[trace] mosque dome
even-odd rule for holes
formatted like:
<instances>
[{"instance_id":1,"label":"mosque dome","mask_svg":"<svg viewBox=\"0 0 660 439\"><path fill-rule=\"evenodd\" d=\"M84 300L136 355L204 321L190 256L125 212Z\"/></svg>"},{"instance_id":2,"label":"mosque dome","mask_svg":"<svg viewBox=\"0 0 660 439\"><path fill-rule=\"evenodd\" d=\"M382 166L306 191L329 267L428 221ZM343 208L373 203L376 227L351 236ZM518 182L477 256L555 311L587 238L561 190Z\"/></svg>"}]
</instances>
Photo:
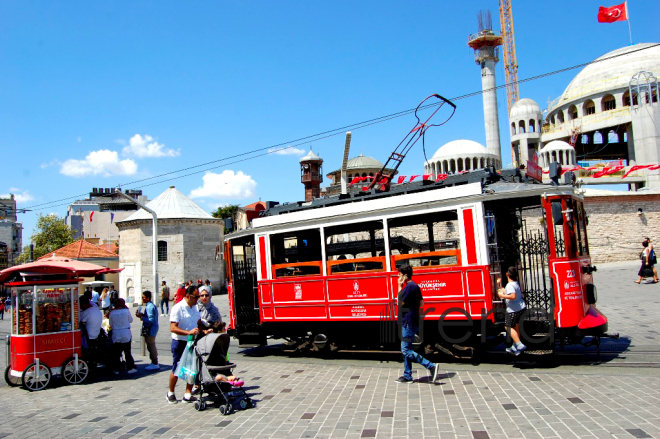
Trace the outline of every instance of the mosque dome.
<instances>
[{"instance_id":1,"label":"mosque dome","mask_svg":"<svg viewBox=\"0 0 660 439\"><path fill-rule=\"evenodd\" d=\"M348 160L347 165L347 170L359 169L382 168L383 164L379 161L377 159L359 154L361 155Z\"/></svg>"},{"instance_id":2,"label":"mosque dome","mask_svg":"<svg viewBox=\"0 0 660 439\"><path fill-rule=\"evenodd\" d=\"M486 147L474 141L463 139L447 142L446 144L439 148L433 156L432 159L467 155L468 154L482 154L486 155L489 154Z\"/></svg>"},{"instance_id":3,"label":"mosque dome","mask_svg":"<svg viewBox=\"0 0 660 439\"><path fill-rule=\"evenodd\" d=\"M488 152L487 148L475 141L463 139L459 139L447 143L438 149L434 155L424 165L425 173L429 174L452 173L475 169L481 169L487 166L495 166L499 167L499 157Z\"/></svg>"},{"instance_id":4,"label":"mosque dome","mask_svg":"<svg viewBox=\"0 0 660 439\"><path fill-rule=\"evenodd\" d=\"M604 93L608 91L627 89L632 76L641 71L651 72L657 76L660 72L660 46L655 43L642 43L614 50L601 56L581 70L569 84L563 93L550 110L563 106L574 101L583 100L586 96Z\"/></svg>"},{"instance_id":5,"label":"mosque dome","mask_svg":"<svg viewBox=\"0 0 660 439\"><path fill-rule=\"evenodd\" d=\"M576 155L574 147L565 141L555 140L546 144L539 152L540 163L541 167L547 168L551 162L558 162L563 166L576 164Z\"/></svg>"},{"instance_id":6,"label":"mosque dome","mask_svg":"<svg viewBox=\"0 0 660 439\"><path fill-rule=\"evenodd\" d=\"M512 120L525 117L531 115L537 115L541 114L541 110L539 106L536 102L528 98L524 98L517 101L511 108L509 117L511 121Z\"/></svg>"}]
</instances>

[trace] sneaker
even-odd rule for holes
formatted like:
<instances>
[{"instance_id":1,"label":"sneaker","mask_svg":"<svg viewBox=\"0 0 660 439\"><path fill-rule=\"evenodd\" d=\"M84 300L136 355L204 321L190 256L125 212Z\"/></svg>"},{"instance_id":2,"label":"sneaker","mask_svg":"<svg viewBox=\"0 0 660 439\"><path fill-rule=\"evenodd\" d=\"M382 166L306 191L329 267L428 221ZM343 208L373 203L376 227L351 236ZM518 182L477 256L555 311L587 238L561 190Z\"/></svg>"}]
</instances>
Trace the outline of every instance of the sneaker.
<instances>
[{"instance_id":1,"label":"sneaker","mask_svg":"<svg viewBox=\"0 0 660 439\"><path fill-rule=\"evenodd\" d=\"M524 351L527 347L521 343L520 344L519 346L516 346L516 351L515 355L518 355Z\"/></svg>"},{"instance_id":2,"label":"sneaker","mask_svg":"<svg viewBox=\"0 0 660 439\"><path fill-rule=\"evenodd\" d=\"M185 403L193 403L197 401L197 398L193 396L191 396L188 398L185 397L185 395L183 399L182 397L182 401Z\"/></svg>"},{"instance_id":3,"label":"sneaker","mask_svg":"<svg viewBox=\"0 0 660 439\"><path fill-rule=\"evenodd\" d=\"M134 367L133 369L127 371L128 374L133 374L137 372L138 371L137 368Z\"/></svg>"},{"instance_id":4,"label":"sneaker","mask_svg":"<svg viewBox=\"0 0 660 439\"><path fill-rule=\"evenodd\" d=\"M178 403L178 400L177 400L175 395L174 394L170 395L168 393L167 398L167 402L171 404L175 404Z\"/></svg>"},{"instance_id":5,"label":"sneaker","mask_svg":"<svg viewBox=\"0 0 660 439\"><path fill-rule=\"evenodd\" d=\"M436 364L433 369L432 378L432 383L435 383L438 377L440 369L439 368L439 364Z\"/></svg>"},{"instance_id":6,"label":"sneaker","mask_svg":"<svg viewBox=\"0 0 660 439\"><path fill-rule=\"evenodd\" d=\"M157 364L150 364L144 369L149 371L154 370L159 370L160 368L161 367Z\"/></svg>"},{"instance_id":7,"label":"sneaker","mask_svg":"<svg viewBox=\"0 0 660 439\"><path fill-rule=\"evenodd\" d=\"M403 376L401 376L395 380L395 382L405 384L411 384L413 383L413 379L409 379Z\"/></svg>"},{"instance_id":8,"label":"sneaker","mask_svg":"<svg viewBox=\"0 0 660 439\"><path fill-rule=\"evenodd\" d=\"M199 386L197 386L193 388L191 392L191 395L196 395L200 393L201 393L201 387Z\"/></svg>"},{"instance_id":9,"label":"sneaker","mask_svg":"<svg viewBox=\"0 0 660 439\"><path fill-rule=\"evenodd\" d=\"M244 384L244 380L238 379L240 380L230 381L230 384L235 387L242 387Z\"/></svg>"},{"instance_id":10,"label":"sneaker","mask_svg":"<svg viewBox=\"0 0 660 439\"><path fill-rule=\"evenodd\" d=\"M510 347L506 348L506 352L512 354L517 355L519 354L515 346L513 345Z\"/></svg>"}]
</instances>

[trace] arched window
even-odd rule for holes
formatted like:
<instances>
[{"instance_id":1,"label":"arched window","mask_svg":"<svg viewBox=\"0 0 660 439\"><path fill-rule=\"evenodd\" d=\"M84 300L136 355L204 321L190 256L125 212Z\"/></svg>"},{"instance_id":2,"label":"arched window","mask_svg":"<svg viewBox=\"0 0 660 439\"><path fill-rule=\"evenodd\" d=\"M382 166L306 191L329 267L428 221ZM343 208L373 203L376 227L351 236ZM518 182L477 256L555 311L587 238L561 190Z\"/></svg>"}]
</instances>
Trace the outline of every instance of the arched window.
<instances>
[{"instance_id":1,"label":"arched window","mask_svg":"<svg viewBox=\"0 0 660 439\"><path fill-rule=\"evenodd\" d=\"M520 134L524 134L526 132L525 127L525 122L522 120L520 120L518 125L519 127L519 132Z\"/></svg>"},{"instance_id":2,"label":"arched window","mask_svg":"<svg viewBox=\"0 0 660 439\"><path fill-rule=\"evenodd\" d=\"M460 172L464 170L463 158L458 158L457 163L457 171Z\"/></svg>"},{"instance_id":3,"label":"arched window","mask_svg":"<svg viewBox=\"0 0 660 439\"><path fill-rule=\"evenodd\" d=\"M366 177L368 175L366 173L362 173L362 177Z\"/></svg>"},{"instance_id":4,"label":"arched window","mask_svg":"<svg viewBox=\"0 0 660 439\"><path fill-rule=\"evenodd\" d=\"M168 254L167 249L168 245L166 241L160 241L159 239L158 244L158 253L157 257L159 262L168 260Z\"/></svg>"},{"instance_id":5,"label":"arched window","mask_svg":"<svg viewBox=\"0 0 660 439\"><path fill-rule=\"evenodd\" d=\"M602 144L603 142L603 137L600 131L596 131L593 135L593 143L596 144Z\"/></svg>"},{"instance_id":6,"label":"arched window","mask_svg":"<svg viewBox=\"0 0 660 439\"><path fill-rule=\"evenodd\" d=\"M536 128L535 121L534 119L530 119L529 122L529 131L530 133L534 133L536 132Z\"/></svg>"},{"instance_id":7,"label":"arched window","mask_svg":"<svg viewBox=\"0 0 660 439\"><path fill-rule=\"evenodd\" d=\"M614 130L610 130L608 133L608 143L619 143L619 136Z\"/></svg>"},{"instance_id":8,"label":"arched window","mask_svg":"<svg viewBox=\"0 0 660 439\"><path fill-rule=\"evenodd\" d=\"M569 120L573 120L578 118L578 113L577 108L575 105L571 105L568 110L568 114Z\"/></svg>"},{"instance_id":9,"label":"arched window","mask_svg":"<svg viewBox=\"0 0 660 439\"><path fill-rule=\"evenodd\" d=\"M550 116L550 121L552 125L555 125L556 123L555 116L554 114Z\"/></svg>"},{"instance_id":10,"label":"arched window","mask_svg":"<svg viewBox=\"0 0 660 439\"><path fill-rule=\"evenodd\" d=\"M582 134L580 137L580 143L584 145L590 144L589 143L589 138L588 134Z\"/></svg>"},{"instance_id":11,"label":"arched window","mask_svg":"<svg viewBox=\"0 0 660 439\"><path fill-rule=\"evenodd\" d=\"M616 101L613 95L609 94L607 95L606 95L602 98L601 103L602 111L608 111L616 109Z\"/></svg>"},{"instance_id":12,"label":"arched window","mask_svg":"<svg viewBox=\"0 0 660 439\"><path fill-rule=\"evenodd\" d=\"M583 105L583 111L584 115L588 115L595 114L595 105L593 101L594 100L587 100Z\"/></svg>"},{"instance_id":13,"label":"arched window","mask_svg":"<svg viewBox=\"0 0 660 439\"><path fill-rule=\"evenodd\" d=\"M515 122L512 122L511 125L511 135L516 135L516 129Z\"/></svg>"},{"instance_id":14,"label":"arched window","mask_svg":"<svg viewBox=\"0 0 660 439\"><path fill-rule=\"evenodd\" d=\"M628 89L623 95L622 100L623 106L631 106L630 97L630 93ZM633 105L638 105L637 95L635 93L633 96Z\"/></svg>"},{"instance_id":15,"label":"arched window","mask_svg":"<svg viewBox=\"0 0 660 439\"><path fill-rule=\"evenodd\" d=\"M563 124L565 122L564 117L563 111L559 110L557 114L557 119L559 124Z\"/></svg>"}]
</instances>

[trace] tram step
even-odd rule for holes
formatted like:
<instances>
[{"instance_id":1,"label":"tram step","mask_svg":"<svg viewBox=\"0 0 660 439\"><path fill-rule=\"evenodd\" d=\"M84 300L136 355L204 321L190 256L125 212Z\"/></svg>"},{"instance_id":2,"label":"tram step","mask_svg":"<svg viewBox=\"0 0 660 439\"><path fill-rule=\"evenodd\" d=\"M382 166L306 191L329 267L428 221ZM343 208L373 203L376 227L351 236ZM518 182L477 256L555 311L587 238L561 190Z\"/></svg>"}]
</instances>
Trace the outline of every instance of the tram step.
<instances>
[{"instance_id":1,"label":"tram step","mask_svg":"<svg viewBox=\"0 0 660 439\"><path fill-rule=\"evenodd\" d=\"M529 355L538 355L536 356L545 355L551 355L553 352L553 350L526 350L523 352Z\"/></svg>"},{"instance_id":2,"label":"tram step","mask_svg":"<svg viewBox=\"0 0 660 439\"><path fill-rule=\"evenodd\" d=\"M548 333L536 333L531 336L533 337L544 337L548 336Z\"/></svg>"}]
</instances>

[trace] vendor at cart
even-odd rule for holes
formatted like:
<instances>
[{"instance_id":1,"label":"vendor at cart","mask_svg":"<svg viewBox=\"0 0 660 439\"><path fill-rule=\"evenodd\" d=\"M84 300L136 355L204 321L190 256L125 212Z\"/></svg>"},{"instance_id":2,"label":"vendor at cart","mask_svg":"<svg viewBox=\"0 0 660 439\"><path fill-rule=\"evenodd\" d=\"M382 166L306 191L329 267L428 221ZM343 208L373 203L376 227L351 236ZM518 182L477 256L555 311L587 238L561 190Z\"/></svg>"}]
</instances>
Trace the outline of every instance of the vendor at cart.
<instances>
[{"instance_id":1,"label":"vendor at cart","mask_svg":"<svg viewBox=\"0 0 660 439\"><path fill-rule=\"evenodd\" d=\"M88 296L84 295L79 298L81 313L80 311L79 319L82 324L84 324L84 336L86 334L89 349L94 353L98 347L97 342L101 327L103 316L101 310L97 307L92 305Z\"/></svg>"}]
</instances>

